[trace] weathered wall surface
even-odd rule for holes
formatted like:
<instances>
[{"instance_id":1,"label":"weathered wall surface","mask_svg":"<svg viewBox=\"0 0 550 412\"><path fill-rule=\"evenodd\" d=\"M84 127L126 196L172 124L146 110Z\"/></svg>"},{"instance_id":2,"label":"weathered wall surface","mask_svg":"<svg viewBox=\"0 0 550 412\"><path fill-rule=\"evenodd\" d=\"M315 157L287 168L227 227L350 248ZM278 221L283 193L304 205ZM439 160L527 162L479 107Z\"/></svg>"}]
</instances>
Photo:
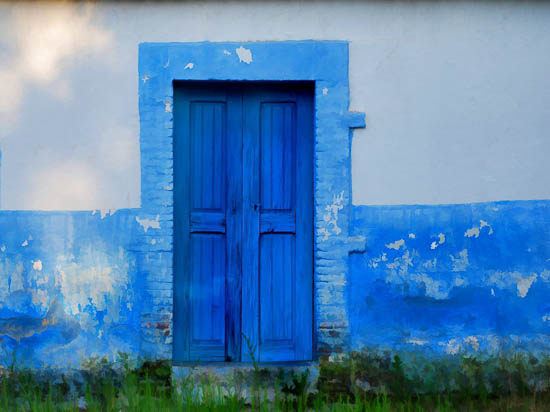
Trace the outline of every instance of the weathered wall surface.
<instances>
[{"instance_id":1,"label":"weathered wall surface","mask_svg":"<svg viewBox=\"0 0 550 412\"><path fill-rule=\"evenodd\" d=\"M169 182L152 189L151 181L139 179L141 167L164 174L165 162L140 163L138 99L138 43L147 42L247 41L323 39L350 41L350 109L366 112L368 129L354 132L352 151L353 218L344 233L366 236L367 252L351 254L349 277L326 286L335 292L319 299L346 296L338 311L347 314L341 329L350 328L345 340L353 348L372 345L450 352L502 348L517 345L529 349L548 348L550 306L546 303L550 284L550 199L547 126L550 115L550 2L314 2L213 2L158 3L36 4L0 3L0 142L2 153L0 205L5 209L56 210L113 209L144 206L141 210L111 212L0 212L0 360L9 363L15 350L19 359L35 364L66 365L94 355L109 355L117 350L169 358L171 349L172 255L172 216L146 206L148 202L163 204L170 199ZM328 205L326 227L336 218L339 205ZM140 197L141 184L152 199ZM158 197L153 190L167 191Z\"/></svg>"},{"instance_id":2,"label":"weathered wall surface","mask_svg":"<svg viewBox=\"0 0 550 412\"><path fill-rule=\"evenodd\" d=\"M142 312L144 283L139 274L136 251L136 232L142 229L136 220L136 214L130 210L121 210L112 215L106 212L0 212L0 365L9 366L16 356L18 364L29 366L53 365L78 367L81 361L93 356L112 356L119 351L136 354L140 347L140 316Z\"/></svg>"},{"instance_id":3,"label":"weathered wall surface","mask_svg":"<svg viewBox=\"0 0 550 412\"><path fill-rule=\"evenodd\" d=\"M426 206L368 206L354 207L354 225L357 232L365 235L367 240L366 254L351 254L351 270L348 299L352 347L375 346L450 353L485 350L493 352L503 349L518 349L536 351L550 348L550 300L550 201L528 201L524 202L499 202L468 205Z\"/></svg>"}]
</instances>

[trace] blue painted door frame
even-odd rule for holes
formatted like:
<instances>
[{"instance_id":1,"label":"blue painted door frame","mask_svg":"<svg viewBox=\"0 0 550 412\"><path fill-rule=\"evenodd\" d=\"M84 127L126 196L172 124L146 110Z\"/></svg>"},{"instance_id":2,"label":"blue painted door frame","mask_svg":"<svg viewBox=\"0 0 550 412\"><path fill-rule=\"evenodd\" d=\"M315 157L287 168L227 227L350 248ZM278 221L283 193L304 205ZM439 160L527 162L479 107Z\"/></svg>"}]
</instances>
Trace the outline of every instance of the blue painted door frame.
<instances>
[{"instance_id":1,"label":"blue painted door frame","mask_svg":"<svg viewBox=\"0 0 550 412\"><path fill-rule=\"evenodd\" d=\"M194 361L251 360L249 342L255 349L254 357L261 361L291 361L312 359L313 347L313 88L311 84L194 83L177 83L174 90L174 250L175 292L174 331L174 361Z\"/></svg>"}]
</instances>

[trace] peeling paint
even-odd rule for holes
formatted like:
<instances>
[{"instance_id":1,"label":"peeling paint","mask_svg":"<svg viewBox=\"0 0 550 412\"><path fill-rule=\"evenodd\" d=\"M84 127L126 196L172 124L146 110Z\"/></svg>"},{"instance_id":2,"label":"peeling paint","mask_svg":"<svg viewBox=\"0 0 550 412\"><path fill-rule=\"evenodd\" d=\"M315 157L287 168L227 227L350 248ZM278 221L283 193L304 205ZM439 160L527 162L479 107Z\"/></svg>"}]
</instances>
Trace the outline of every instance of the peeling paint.
<instances>
[{"instance_id":1,"label":"peeling paint","mask_svg":"<svg viewBox=\"0 0 550 412\"><path fill-rule=\"evenodd\" d=\"M150 80L150 77L147 75L144 76L140 79L142 80L145 85L147 81Z\"/></svg>"},{"instance_id":2,"label":"peeling paint","mask_svg":"<svg viewBox=\"0 0 550 412\"><path fill-rule=\"evenodd\" d=\"M167 69L170 65L170 59L169 57L167 61L163 67L165 69Z\"/></svg>"},{"instance_id":3,"label":"peeling paint","mask_svg":"<svg viewBox=\"0 0 550 412\"><path fill-rule=\"evenodd\" d=\"M493 204L437 206L354 206L352 227L356 233L365 234L369 255L352 254L350 258L351 274L348 310L350 322L352 348L358 350L366 345L377 345L397 348L409 339L428 340L427 344L417 350L451 353L468 353L519 346L535 350L550 348L550 313L547 298L550 288L550 267L547 260L550 256L550 232L540 222L547 218L550 201L499 202L498 213L493 212ZM417 241L409 240L399 251L389 250L387 246L403 236L406 241L409 233L414 233ZM388 253L389 261L382 263L380 257L383 251ZM440 233L445 235L445 244L439 245ZM495 333L495 327L499 335L490 337L489 333ZM431 249L433 241L438 246Z\"/></svg>"},{"instance_id":4,"label":"peeling paint","mask_svg":"<svg viewBox=\"0 0 550 412\"><path fill-rule=\"evenodd\" d=\"M142 226L145 232L147 232L149 228L156 229L160 229L160 215L157 215L155 219L156 220L146 219L148 218L142 219L141 219L137 216L136 215L136 220L140 226Z\"/></svg>"},{"instance_id":5,"label":"peeling paint","mask_svg":"<svg viewBox=\"0 0 550 412\"><path fill-rule=\"evenodd\" d=\"M43 265L42 267L42 262L40 259L36 261L32 261L33 265L33 269L38 271L42 271Z\"/></svg>"},{"instance_id":6,"label":"peeling paint","mask_svg":"<svg viewBox=\"0 0 550 412\"><path fill-rule=\"evenodd\" d=\"M338 225L338 219L339 211L344 208L343 202L344 190L340 194L333 196L333 200L332 204L326 206L325 209L326 212L323 217L324 222L328 225L332 226L332 233L337 235L341 233L342 229ZM327 240L330 234L329 227L318 230L324 235L323 240Z\"/></svg>"},{"instance_id":7,"label":"peeling paint","mask_svg":"<svg viewBox=\"0 0 550 412\"><path fill-rule=\"evenodd\" d=\"M26 240L20 245L23 247L24 247L28 246L29 242L28 244L28 240Z\"/></svg>"},{"instance_id":8,"label":"peeling paint","mask_svg":"<svg viewBox=\"0 0 550 412\"><path fill-rule=\"evenodd\" d=\"M165 112L168 113L172 113L172 108L171 101L167 100L166 100L163 102L165 106Z\"/></svg>"},{"instance_id":9,"label":"peeling paint","mask_svg":"<svg viewBox=\"0 0 550 412\"><path fill-rule=\"evenodd\" d=\"M0 251L3 252L7 251L6 250L6 246L4 245L3 245L0 247Z\"/></svg>"},{"instance_id":10,"label":"peeling paint","mask_svg":"<svg viewBox=\"0 0 550 412\"><path fill-rule=\"evenodd\" d=\"M231 52L225 49L223 50L223 54L228 55L228 56L232 54Z\"/></svg>"},{"instance_id":11,"label":"peeling paint","mask_svg":"<svg viewBox=\"0 0 550 412\"><path fill-rule=\"evenodd\" d=\"M386 247L386 248L390 249L399 250L403 245L404 247L405 243L404 239L400 239L385 245Z\"/></svg>"},{"instance_id":12,"label":"peeling paint","mask_svg":"<svg viewBox=\"0 0 550 412\"><path fill-rule=\"evenodd\" d=\"M320 228L318 231L318 235L323 237L320 238L324 241L328 240L329 236L330 236L330 232L325 228Z\"/></svg>"},{"instance_id":13,"label":"peeling paint","mask_svg":"<svg viewBox=\"0 0 550 412\"><path fill-rule=\"evenodd\" d=\"M108 215L112 216L115 212L116 214L117 209L101 209L99 210L101 219L103 219ZM95 211L91 214L94 215L95 215L96 211Z\"/></svg>"},{"instance_id":14,"label":"peeling paint","mask_svg":"<svg viewBox=\"0 0 550 412\"><path fill-rule=\"evenodd\" d=\"M326 87L322 89L322 93L323 95L327 95L328 93L328 87L327 89Z\"/></svg>"},{"instance_id":15,"label":"peeling paint","mask_svg":"<svg viewBox=\"0 0 550 412\"><path fill-rule=\"evenodd\" d=\"M488 227L489 229L489 230L488 234L491 235L493 234L493 231L492 226L485 221L484 220L480 220L480 227L479 225L480 232L484 227Z\"/></svg>"},{"instance_id":16,"label":"peeling paint","mask_svg":"<svg viewBox=\"0 0 550 412\"><path fill-rule=\"evenodd\" d=\"M252 61L252 54L250 49L247 49L242 46L241 46L235 50L238 56L240 62L245 62L243 63L250 64Z\"/></svg>"},{"instance_id":17,"label":"peeling paint","mask_svg":"<svg viewBox=\"0 0 550 412\"><path fill-rule=\"evenodd\" d=\"M534 274L531 276L523 278L521 277L517 279L517 293L519 297L524 298L526 297L532 285L536 280L537 278L537 274Z\"/></svg>"},{"instance_id":18,"label":"peeling paint","mask_svg":"<svg viewBox=\"0 0 550 412\"><path fill-rule=\"evenodd\" d=\"M416 237L414 233L409 233L408 237L410 238L408 239L415 239Z\"/></svg>"},{"instance_id":19,"label":"peeling paint","mask_svg":"<svg viewBox=\"0 0 550 412\"><path fill-rule=\"evenodd\" d=\"M475 226L469 229L465 232L464 236L467 237L472 238L470 237L478 238L483 228L487 227L489 229L487 234L491 235L494 233L492 227L488 222L484 220L480 220L480 224L479 226Z\"/></svg>"},{"instance_id":20,"label":"peeling paint","mask_svg":"<svg viewBox=\"0 0 550 412\"><path fill-rule=\"evenodd\" d=\"M186 69L190 70L194 68L194 63L190 62L184 67L184 70L188 70Z\"/></svg>"},{"instance_id":21,"label":"peeling paint","mask_svg":"<svg viewBox=\"0 0 550 412\"><path fill-rule=\"evenodd\" d=\"M468 250L467 249L463 249L463 250L459 252L457 257L450 255L450 256L452 263L452 268L453 272L465 272L469 264L468 254Z\"/></svg>"},{"instance_id":22,"label":"peeling paint","mask_svg":"<svg viewBox=\"0 0 550 412\"><path fill-rule=\"evenodd\" d=\"M438 246L444 243L445 243L445 236L443 233L439 233L438 237L438 241L433 241L430 246L431 250L435 250Z\"/></svg>"},{"instance_id":23,"label":"peeling paint","mask_svg":"<svg viewBox=\"0 0 550 412\"><path fill-rule=\"evenodd\" d=\"M478 238L480 233L479 227L475 226L467 230L464 235L466 237L473 237Z\"/></svg>"}]
</instances>

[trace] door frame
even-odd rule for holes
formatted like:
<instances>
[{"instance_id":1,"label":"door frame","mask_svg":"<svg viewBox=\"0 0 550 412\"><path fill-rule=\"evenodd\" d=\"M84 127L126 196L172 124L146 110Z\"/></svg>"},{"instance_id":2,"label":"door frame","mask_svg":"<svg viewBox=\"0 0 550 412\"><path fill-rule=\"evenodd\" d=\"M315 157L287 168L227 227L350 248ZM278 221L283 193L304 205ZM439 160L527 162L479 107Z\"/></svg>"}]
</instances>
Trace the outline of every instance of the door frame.
<instances>
[{"instance_id":1,"label":"door frame","mask_svg":"<svg viewBox=\"0 0 550 412\"><path fill-rule=\"evenodd\" d=\"M141 305L141 330L140 355L149 358L172 359L174 255L173 246L173 82L178 80L255 81L289 81L314 82L314 194L313 205L314 209L313 348L314 359L346 350L349 339L349 328L347 302L347 283L349 272L349 253L366 249L364 237L354 235L350 227L351 215L351 129L365 126L365 113L349 112L349 89L348 76L349 44L343 41L289 41L285 42L221 43L143 43L139 45L138 73L139 77L140 150L141 158L141 207L135 220L149 222L136 238L138 269L145 285L145 295Z\"/></svg>"}]
</instances>

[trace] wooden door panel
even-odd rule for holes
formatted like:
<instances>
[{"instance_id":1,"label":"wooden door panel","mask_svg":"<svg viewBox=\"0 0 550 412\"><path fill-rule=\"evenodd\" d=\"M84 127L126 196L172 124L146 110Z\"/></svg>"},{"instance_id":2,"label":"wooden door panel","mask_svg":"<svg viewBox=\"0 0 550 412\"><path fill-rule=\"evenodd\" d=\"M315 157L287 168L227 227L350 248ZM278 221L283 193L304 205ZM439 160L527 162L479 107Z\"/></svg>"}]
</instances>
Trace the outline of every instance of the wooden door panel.
<instances>
[{"instance_id":1,"label":"wooden door panel","mask_svg":"<svg viewBox=\"0 0 550 412\"><path fill-rule=\"evenodd\" d=\"M241 208L234 198L240 196L240 177L235 182L235 177L241 174L240 142L242 138L241 113L242 98L239 92L230 87L219 87L212 85L187 85L174 88L174 210L174 246L175 250L174 265L175 277L174 296L175 300L174 317L174 361L224 361L228 359L238 359L240 340L239 336L240 320L227 314L240 313L240 264Z\"/></svg>"},{"instance_id":2,"label":"wooden door panel","mask_svg":"<svg viewBox=\"0 0 550 412\"><path fill-rule=\"evenodd\" d=\"M175 275L174 298L174 361L205 361L238 360L281 361L305 360L312 359L313 214L313 89L299 85L203 84L185 84L174 88L174 267ZM255 351L251 354L246 342L250 342Z\"/></svg>"},{"instance_id":3,"label":"wooden door panel","mask_svg":"<svg viewBox=\"0 0 550 412\"><path fill-rule=\"evenodd\" d=\"M279 86L248 87L243 97L245 133L243 137L246 156L244 167L250 174L244 184L244 203L252 206L245 209L245 235L248 243L243 251L246 255L243 270L243 330L251 341L257 344L255 358L261 361L283 361L312 359L312 321L313 249L312 237L313 225L312 203L313 199L313 171L312 150L313 146L312 103L311 91Z\"/></svg>"}]
</instances>

